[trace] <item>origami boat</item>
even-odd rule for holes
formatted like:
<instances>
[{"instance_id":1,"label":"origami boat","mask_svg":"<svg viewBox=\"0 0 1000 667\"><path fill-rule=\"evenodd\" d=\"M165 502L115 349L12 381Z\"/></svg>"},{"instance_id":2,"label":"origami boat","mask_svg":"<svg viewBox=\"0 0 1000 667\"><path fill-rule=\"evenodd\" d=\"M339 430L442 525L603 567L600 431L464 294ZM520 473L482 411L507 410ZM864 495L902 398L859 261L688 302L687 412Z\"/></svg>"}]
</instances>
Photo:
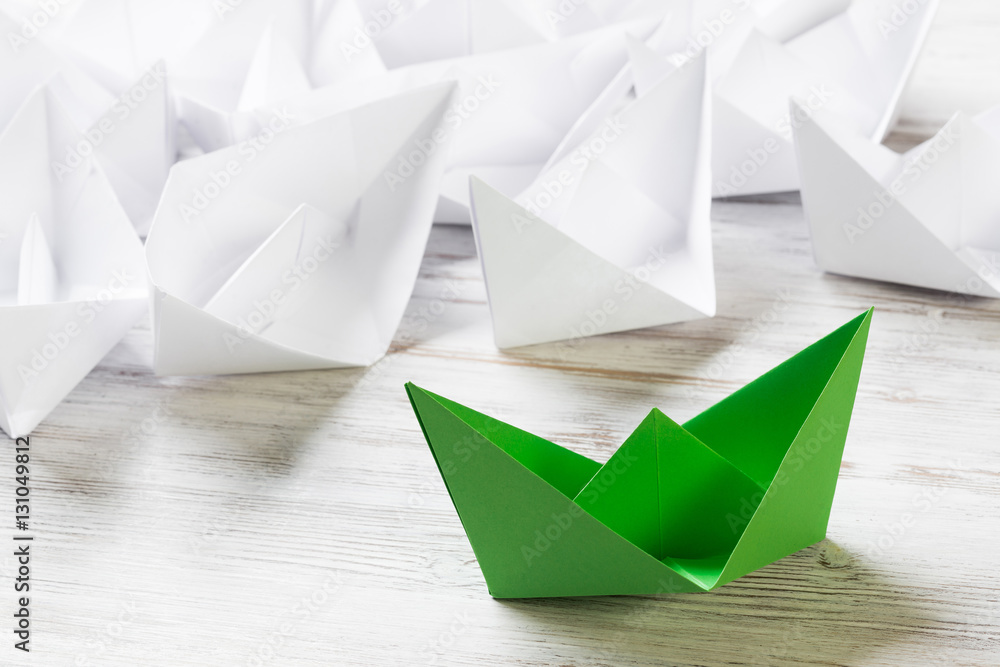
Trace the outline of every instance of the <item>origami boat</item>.
<instances>
[{"instance_id":1,"label":"origami boat","mask_svg":"<svg viewBox=\"0 0 1000 667\"><path fill-rule=\"evenodd\" d=\"M817 264L826 271L844 275L1000 299L1000 193L995 185L995 161L1000 149L1000 106L974 118L958 112L936 136L902 155L857 133L841 119L816 115L795 130L802 184L801 194Z\"/></svg>"},{"instance_id":2,"label":"origami boat","mask_svg":"<svg viewBox=\"0 0 1000 667\"><path fill-rule=\"evenodd\" d=\"M650 594L709 591L824 539L865 350L872 313L871 309L681 426L654 408L605 465L408 383L409 397L493 597L502 598Z\"/></svg>"},{"instance_id":3,"label":"origami boat","mask_svg":"<svg viewBox=\"0 0 1000 667\"><path fill-rule=\"evenodd\" d=\"M476 177L470 179L473 225L488 296L496 345L503 349L676 323L714 316L716 307L710 212L709 130L711 117L705 57L682 70L660 70L656 54L636 40L631 41L631 73L641 93L636 100L606 117L573 151L547 169L515 200Z\"/></svg>"},{"instance_id":4,"label":"origami boat","mask_svg":"<svg viewBox=\"0 0 1000 667\"><path fill-rule=\"evenodd\" d=\"M0 208L4 213L4 228L0 245L0 428L13 438L29 434L118 343L147 311L148 296L142 245L103 170L93 157L81 158L80 164L61 170L53 166L64 157L66 146L78 146L84 139L54 91L48 86L35 90L0 135Z\"/></svg>"},{"instance_id":5,"label":"origami boat","mask_svg":"<svg viewBox=\"0 0 1000 667\"><path fill-rule=\"evenodd\" d=\"M251 373L351 367L372 364L384 355L402 319L423 258L446 157L446 132L440 128L442 117L452 100L453 83L440 83L388 98L307 124L275 130L252 141L177 163L172 170L145 247L152 288L155 372L164 375ZM409 170L395 178L401 163Z\"/></svg>"},{"instance_id":6,"label":"origami boat","mask_svg":"<svg viewBox=\"0 0 1000 667\"><path fill-rule=\"evenodd\" d=\"M732 10L737 22L723 28L722 37L709 46L713 70L721 74L714 83L712 157L714 196L733 196L797 190L799 186L792 132L804 118L788 114L787 99L796 97L808 100L807 114L821 108L845 117L870 140L881 141L897 119L899 101L908 82L938 6L938 0L902 3L891 0L825 0L818 2L755 3L777 7L746 27L743 22L756 12ZM703 39L705 30L699 30L695 38ZM707 27L715 17L709 17L703 25Z\"/></svg>"}]
</instances>

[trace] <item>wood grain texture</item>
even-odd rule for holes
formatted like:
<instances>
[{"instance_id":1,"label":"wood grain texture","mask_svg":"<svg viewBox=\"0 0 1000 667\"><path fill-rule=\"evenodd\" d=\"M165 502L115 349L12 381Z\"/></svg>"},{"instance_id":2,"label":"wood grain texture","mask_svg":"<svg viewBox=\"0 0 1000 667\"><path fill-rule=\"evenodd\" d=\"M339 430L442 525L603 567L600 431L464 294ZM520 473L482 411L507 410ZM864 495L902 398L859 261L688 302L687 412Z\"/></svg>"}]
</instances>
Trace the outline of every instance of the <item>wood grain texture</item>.
<instances>
[{"instance_id":1,"label":"wood grain texture","mask_svg":"<svg viewBox=\"0 0 1000 667\"><path fill-rule=\"evenodd\" d=\"M711 320L501 353L493 346L485 295L470 229L435 228L407 316L388 357L371 369L209 378L156 378L152 374L149 323L137 327L33 434L33 654L24 661L8 640L0 648L0 665L675 665L786 664L860 665L995 664L1000 660L1000 584L997 577L1000 492L1000 303L823 274L815 265L797 195L715 203L713 213L720 314ZM408 379L603 461L654 405L682 422L874 304L877 308L827 540L708 594L500 602L490 599L472 553L402 389ZM936 128L955 107L985 107L986 93L998 98L1000 8L987 0L946 0L904 108L902 128L918 139ZM17 566L11 554L0 556L2 580L10 582ZM0 610L10 620L15 596L5 583Z\"/></svg>"}]
</instances>

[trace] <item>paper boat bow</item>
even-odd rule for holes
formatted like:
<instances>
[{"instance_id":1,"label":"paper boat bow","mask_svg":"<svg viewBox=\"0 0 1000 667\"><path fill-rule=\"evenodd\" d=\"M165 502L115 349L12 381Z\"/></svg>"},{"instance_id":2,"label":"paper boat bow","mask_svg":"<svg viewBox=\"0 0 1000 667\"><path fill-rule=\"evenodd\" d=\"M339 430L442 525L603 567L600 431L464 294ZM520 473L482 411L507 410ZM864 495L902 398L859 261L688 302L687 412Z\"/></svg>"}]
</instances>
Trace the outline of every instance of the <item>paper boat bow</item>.
<instances>
[{"instance_id":1,"label":"paper boat bow","mask_svg":"<svg viewBox=\"0 0 1000 667\"><path fill-rule=\"evenodd\" d=\"M824 538L861 369L872 311L868 311L682 426L655 408L604 465L408 383L407 392L491 592L497 598L648 594L712 590Z\"/></svg>"}]
</instances>

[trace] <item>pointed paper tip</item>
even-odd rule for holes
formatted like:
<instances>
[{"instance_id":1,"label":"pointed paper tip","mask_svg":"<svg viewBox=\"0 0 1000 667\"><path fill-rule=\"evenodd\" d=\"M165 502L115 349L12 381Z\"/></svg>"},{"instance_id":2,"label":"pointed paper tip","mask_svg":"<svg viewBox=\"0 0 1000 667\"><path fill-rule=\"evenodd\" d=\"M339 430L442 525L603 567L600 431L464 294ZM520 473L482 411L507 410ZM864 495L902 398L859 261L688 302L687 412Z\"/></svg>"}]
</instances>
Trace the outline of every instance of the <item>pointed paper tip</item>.
<instances>
[{"instance_id":1,"label":"pointed paper tip","mask_svg":"<svg viewBox=\"0 0 1000 667\"><path fill-rule=\"evenodd\" d=\"M789 97L789 108L793 118L805 117L807 122L811 116L803 102L797 96L793 95Z\"/></svg>"},{"instance_id":2,"label":"pointed paper tip","mask_svg":"<svg viewBox=\"0 0 1000 667\"><path fill-rule=\"evenodd\" d=\"M862 326L869 326L876 308L872 306L864 313L862 322Z\"/></svg>"},{"instance_id":3,"label":"pointed paper tip","mask_svg":"<svg viewBox=\"0 0 1000 667\"><path fill-rule=\"evenodd\" d=\"M491 190L492 188L483 180L474 174L470 174L469 179L470 194L474 195L478 191Z\"/></svg>"},{"instance_id":4,"label":"pointed paper tip","mask_svg":"<svg viewBox=\"0 0 1000 667\"><path fill-rule=\"evenodd\" d=\"M839 327L837 331L842 331L853 330L854 333L852 339L864 330L868 330L875 308L871 307L866 311L860 314L845 324Z\"/></svg>"},{"instance_id":5,"label":"pointed paper tip","mask_svg":"<svg viewBox=\"0 0 1000 667\"><path fill-rule=\"evenodd\" d=\"M404 385L407 395L415 412L419 412L416 406L416 400L421 397L432 399L436 402L441 402L437 399L443 398L411 382L406 382Z\"/></svg>"},{"instance_id":6,"label":"pointed paper tip","mask_svg":"<svg viewBox=\"0 0 1000 667\"><path fill-rule=\"evenodd\" d=\"M491 195L497 195L501 194L476 175L470 174L469 179L469 192L471 220L473 224L473 229L478 231L480 222L477 213L478 213L477 204L481 204L483 200Z\"/></svg>"},{"instance_id":7,"label":"pointed paper tip","mask_svg":"<svg viewBox=\"0 0 1000 667\"><path fill-rule=\"evenodd\" d=\"M875 310L874 305L866 311L857 317L856 320L860 320L859 326L863 325L871 321L873 315Z\"/></svg>"},{"instance_id":8,"label":"pointed paper tip","mask_svg":"<svg viewBox=\"0 0 1000 667\"><path fill-rule=\"evenodd\" d=\"M863 347L867 346L868 333L870 329L870 325L875 308L873 306L866 311L860 314L838 329L838 331L852 332L850 336L850 345L860 337L862 339L861 343Z\"/></svg>"},{"instance_id":9,"label":"pointed paper tip","mask_svg":"<svg viewBox=\"0 0 1000 667\"><path fill-rule=\"evenodd\" d=\"M675 424L677 423L665 413L658 408L654 406L647 415L646 419L652 418L655 423L662 423Z\"/></svg>"}]
</instances>

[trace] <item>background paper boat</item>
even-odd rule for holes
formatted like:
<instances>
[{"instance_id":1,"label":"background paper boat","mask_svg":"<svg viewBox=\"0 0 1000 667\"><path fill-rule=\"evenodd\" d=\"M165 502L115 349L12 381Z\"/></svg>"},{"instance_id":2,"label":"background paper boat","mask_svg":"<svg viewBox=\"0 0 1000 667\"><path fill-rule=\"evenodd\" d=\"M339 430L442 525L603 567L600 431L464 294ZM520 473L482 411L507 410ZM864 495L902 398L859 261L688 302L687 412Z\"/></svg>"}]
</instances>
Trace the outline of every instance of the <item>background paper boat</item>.
<instances>
[{"instance_id":1,"label":"background paper boat","mask_svg":"<svg viewBox=\"0 0 1000 667\"><path fill-rule=\"evenodd\" d=\"M101 360L146 312L148 297L141 243L102 170L88 157L67 171L54 172L52 164L62 159L67 147L77 145L83 138L54 92L42 87L31 95L0 136L0 210L4 211L0 234L0 353L0 427L13 438L30 433Z\"/></svg>"},{"instance_id":2,"label":"background paper boat","mask_svg":"<svg viewBox=\"0 0 1000 667\"><path fill-rule=\"evenodd\" d=\"M847 127L842 120L817 114L795 131L802 179L802 200L813 243L814 256L820 267L833 273L1000 299L1000 189L996 188L997 160L1000 155L1000 107L975 118L959 112L936 136L902 156Z\"/></svg>"},{"instance_id":3,"label":"background paper boat","mask_svg":"<svg viewBox=\"0 0 1000 667\"><path fill-rule=\"evenodd\" d=\"M710 220L709 148L710 114L704 57L693 64L668 74L622 110L610 116L565 157L548 168L514 201L473 176L470 183L477 248L484 273L497 347L508 348L666 324L713 316L716 308ZM633 54L642 57L648 49L633 41ZM632 72L645 72L643 62L633 63Z\"/></svg>"},{"instance_id":4,"label":"background paper boat","mask_svg":"<svg viewBox=\"0 0 1000 667\"><path fill-rule=\"evenodd\" d=\"M617 23L639 20L660 20L669 9L670 1L593 1L568 3L563 0L427 0L412 7L403 7L373 41L386 66L393 68L424 62L486 53L546 42L552 42ZM365 13L371 14L381 8L377 1Z\"/></svg>"},{"instance_id":5,"label":"background paper boat","mask_svg":"<svg viewBox=\"0 0 1000 667\"><path fill-rule=\"evenodd\" d=\"M711 42L710 53L718 52L711 65L719 77L714 81L713 184L714 196L732 196L797 190L799 185L791 134L798 119L787 115L790 97L808 99L813 108L824 108L847 117L868 138L881 142L895 121L899 102L930 27L939 1L901 3L894 0L831 0L803 2L794 1L764 3L775 7L741 35L738 25L724 26L721 40ZM738 46L731 55L729 46L722 48L726 38L738 36ZM695 33L706 30L704 22L692 26ZM739 19L744 13L731 6L730 10Z\"/></svg>"},{"instance_id":6,"label":"background paper boat","mask_svg":"<svg viewBox=\"0 0 1000 667\"><path fill-rule=\"evenodd\" d=\"M75 144L66 145L61 155L53 155L53 169L73 168L91 155L96 158L127 214L140 234L146 234L170 166L176 159L173 104L169 96L164 63L153 63L150 69L137 72L132 79L121 81L108 76L101 80L38 36L14 48L0 50L0 87L4 92L0 104L0 129L6 125L15 111L38 86L47 85L82 134ZM0 33L14 36L21 28L14 25L10 18L0 12Z\"/></svg>"},{"instance_id":7,"label":"background paper boat","mask_svg":"<svg viewBox=\"0 0 1000 667\"><path fill-rule=\"evenodd\" d=\"M179 117L202 149L210 151L233 145L250 138L260 131L260 121L256 110L313 88L308 73L308 56L311 46L313 3L309 0L246 0L219 19L171 70L172 87L177 97Z\"/></svg>"},{"instance_id":8,"label":"background paper boat","mask_svg":"<svg viewBox=\"0 0 1000 667\"><path fill-rule=\"evenodd\" d=\"M447 151L447 132L440 124L455 91L452 83L440 83L299 126L278 128L254 140L179 163L173 167L146 245L149 274L153 286L154 370L159 374L223 374L363 366L376 362L387 350L409 300L426 246Z\"/></svg>"},{"instance_id":9,"label":"background paper boat","mask_svg":"<svg viewBox=\"0 0 1000 667\"><path fill-rule=\"evenodd\" d=\"M52 41L65 55L107 89L117 94L131 85L158 62L163 62L171 70L211 27L235 12L226 11L251 2L244 0L237 4L205 2L201 0L172 0L166 3L155 0L80 0L67 15L66 25L57 31Z\"/></svg>"},{"instance_id":10,"label":"background paper boat","mask_svg":"<svg viewBox=\"0 0 1000 667\"><path fill-rule=\"evenodd\" d=\"M40 35L30 39L20 37L24 25L0 10L0 31L10 43L0 51L0 89L3 93L0 97L0 131L5 127L39 86L52 82L51 88L53 92L64 94L68 92L77 104L67 106L66 111L79 128L86 128L110 106L113 100L109 92L85 72L57 52Z\"/></svg>"},{"instance_id":11,"label":"background paper boat","mask_svg":"<svg viewBox=\"0 0 1000 667\"><path fill-rule=\"evenodd\" d=\"M443 179L435 222L470 223L468 176L475 173L506 194L515 195L531 184L563 137L628 59L627 30L643 36L656 25L648 21L611 26L551 43L543 43L501 51L420 63L391 70L385 75L331 85L281 102L299 122L308 122L337 111L444 80L457 81L456 101L447 113L446 124L454 131L450 143L448 165Z\"/></svg>"},{"instance_id":12,"label":"background paper boat","mask_svg":"<svg viewBox=\"0 0 1000 667\"><path fill-rule=\"evenodd\" d=\"M500 598L644 594L705 591L713 589L824 539L865 351L872 311L868 311L681 426L654 409L605 465L410 384L405 388L483 573L491 595Z\"/></svg>"}]
</instances>

